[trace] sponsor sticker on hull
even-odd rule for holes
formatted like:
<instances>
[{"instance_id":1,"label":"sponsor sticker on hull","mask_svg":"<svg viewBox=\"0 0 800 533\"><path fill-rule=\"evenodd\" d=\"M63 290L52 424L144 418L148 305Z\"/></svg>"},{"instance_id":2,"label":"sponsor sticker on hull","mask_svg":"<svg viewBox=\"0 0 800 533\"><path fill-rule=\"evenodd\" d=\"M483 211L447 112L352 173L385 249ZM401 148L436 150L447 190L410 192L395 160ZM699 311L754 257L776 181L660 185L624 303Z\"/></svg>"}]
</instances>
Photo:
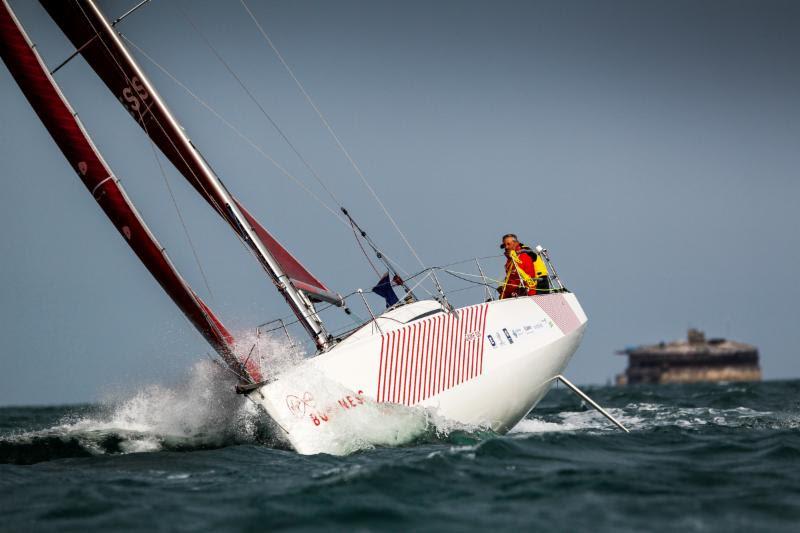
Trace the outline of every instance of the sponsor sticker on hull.
<instances>
[{"instance_id":1,"label":"sponsor sticker on hull","mask_svg":"<svg viewBox=\"0 0 800 533\"><path fill-rule=\"evenodd\" d=\"M286 405L290 413L297 419L305 419L314 426L318 427L330 421L332 414L337 411L345 411L359 407L365 403L363 390L359 390L355 395L346 395L337 399L336 403L332 403L326 406L318 406L316 401L310 392L305 392L300 395L295 395L291 394L286 397Z\"/></svg>"},{"instance_id":2,"label":"sponsor sticker on hull","mask_svg":"<svg viewBox=\"0 0 800 533\"><path fill-rule=\"evenodd\" d=\"M496 348L510 345L521 338L554 329L556 325L548 316L535 322L530 322L517 327L507 326L486 336L490 346Z\"/></svg>"}]
</instances>

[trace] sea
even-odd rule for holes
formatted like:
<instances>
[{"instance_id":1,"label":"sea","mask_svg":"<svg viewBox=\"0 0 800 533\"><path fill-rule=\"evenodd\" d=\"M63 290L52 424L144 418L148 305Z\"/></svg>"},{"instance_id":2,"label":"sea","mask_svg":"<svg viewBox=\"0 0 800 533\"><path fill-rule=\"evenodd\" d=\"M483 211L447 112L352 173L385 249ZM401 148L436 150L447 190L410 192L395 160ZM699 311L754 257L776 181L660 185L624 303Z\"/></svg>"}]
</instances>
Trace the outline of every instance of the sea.
<instances>
[{"instance_id":1,"label":"sea","mask_svg":"<svg viewBox=\"0 0 800 533\"><path fill-rule=\"evenodd\" d=\"M484 531L800 531L800 380L663 386L587 387L586 391L631 430L625 434L562 387L553 389L532 413L507 434L447 424L424 410L414 410L402 424L395 424L393 446L374 442L367 437L380 420L364 418L364 428L340 436L346 443L341 455L299 455L287 447L258 413L219 380L210 367L199 365L183 384L145 387L127 396L96 404L0 408L0 531Z\"/></svg>"}]
</instances>

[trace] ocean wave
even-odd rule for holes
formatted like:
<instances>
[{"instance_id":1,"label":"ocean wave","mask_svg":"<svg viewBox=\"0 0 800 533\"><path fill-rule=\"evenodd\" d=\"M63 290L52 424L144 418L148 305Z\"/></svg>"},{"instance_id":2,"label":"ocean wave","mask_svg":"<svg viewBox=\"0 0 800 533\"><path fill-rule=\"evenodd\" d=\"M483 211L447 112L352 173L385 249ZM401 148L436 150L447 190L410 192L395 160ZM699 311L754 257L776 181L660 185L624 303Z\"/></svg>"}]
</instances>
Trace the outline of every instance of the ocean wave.
<instances>
[{"instance_id":1,"label":"ocean wave","mask_svg":"<svg viewBox=\"0 0 800 533\"><path fill-rule=\"evenodd\" d=\"M800 426L799 417L778 412L757 410L744 406L721 409L713 407L687 407L647 402L633 402L621 408L610 408L606 410L631 431L648 431L667 428L675 428L688 431L699 430L704 426L715 426L729 428L795 429ZM544 416L538 415L536 410L511 430L510 435L519 436L559 432L615 432L619 430L599 413L593 410L571 410L557 412Z\"/></svg>"},{"instance_id":2,"label":"ocean wave","mask_svg":"<svg viewBox=\"0 0 800 533\"><path fill-rule=\"evenodd\" d=\"M151 385L120 399L107 401L96 407L72 410L61 416L57 423L0 435L0 463L27 464L57 459L119 454L201 450L246 444L282 449L290 448L261 410L242 396L231 393L236 382L230 373L210 361L201 361L191 367L185 380L176 386ZM797 390L796 383L789 382L766 387L749 384L703 385L689 387L599 388L589 392L634 434L661 431L700 432L709 427L722 430L753 429L800 429L800 417L794 412L781 409L780 396L770 389L780 389L782 394ZM459 450L497 439L497 434L485 428L456 423L438 416L435 410L367 402L364 409L354 412L334 428L337 434L324 436L336 443L337 455L346 455L377 448L427 445L443 445ZM563 390L556 390L535 410L510 431L509 439L572 433L592 435L614 434L620 431L597 412L589 409ZM240 349L254 355L252 359L266 368L281 369L285 374L293 372L303 359L278 340L263 337L245 339ZM340 397L340 390L331 390L332 399ZM301 379L315 379L305 371ZM760 401L747 404L754 397Z\"/></svg>"},{"instance_id":3,"label":"ocean wave","mask_svg":"<svg viewBox=\"0 0 800 533\"><path fill-rule=\"evenodd\" d=\"M228 374L211 361L202 361L193 366L186 382L174 387L155 385L146 387L125 400L107 402L90 414L68 414L57 424L49 428L15 433L0 438L0 463L24 464L67 457L83 457L108 454L151 452L215 448L238 443L252 443L264 440L257 411L240 396L231 394L234 384Z\"/></svg>"}]
</instances>

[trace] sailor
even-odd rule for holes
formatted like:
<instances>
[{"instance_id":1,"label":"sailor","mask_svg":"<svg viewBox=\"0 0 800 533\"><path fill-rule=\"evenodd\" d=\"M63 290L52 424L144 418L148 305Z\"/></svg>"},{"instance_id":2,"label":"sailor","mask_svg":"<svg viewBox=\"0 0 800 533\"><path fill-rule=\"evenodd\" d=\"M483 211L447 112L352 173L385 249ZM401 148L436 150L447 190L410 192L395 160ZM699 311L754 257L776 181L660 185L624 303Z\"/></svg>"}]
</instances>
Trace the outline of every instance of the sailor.
<instances>
[{"instance_id":1,"label":"sailor","mask_svg":"<svg viewBox=\"0 0 800 533\"><path fill-rule=\"evenodd\" d=\"M497 289L500 294L500 299L536 294L536 279L535 260L539 257L529 248L523 247L515 234L505 234L502 239L501 247L505 250L506 261L505 268L505 278L503 284Z\"/></svg>"}]
</instances>

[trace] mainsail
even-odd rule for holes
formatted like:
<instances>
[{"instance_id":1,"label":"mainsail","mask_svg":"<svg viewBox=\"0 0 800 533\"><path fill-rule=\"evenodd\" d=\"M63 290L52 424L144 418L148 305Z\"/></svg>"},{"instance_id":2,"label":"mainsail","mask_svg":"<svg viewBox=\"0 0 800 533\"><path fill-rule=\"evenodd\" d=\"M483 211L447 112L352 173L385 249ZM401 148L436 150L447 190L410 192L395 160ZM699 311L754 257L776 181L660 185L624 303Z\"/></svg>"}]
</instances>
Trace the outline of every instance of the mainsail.
<instances>
[{"instance_id":1,"label":"mainsail","mask_svg":"<svg viewBox=\"0 0 800 533\"><path fill-rule=\"evenodd\" d=\"M40 0L43 6L93 69L155 144L207 202L226 220L253 252L319 348L328 348L329 337L316 312L312 301L326 301L341 305L341 298L331 291L306 269L236 201L193 144L99 9L91 0Z\"/></svg>"},{"instance_id":2,"label":"mainsail","mask_svg":"<svg viewBox=\"0 0 800 533\"><path fill-rule=\"evenodd\" d=\"M137 212L119 182L105 162L84 130L76 115L49 74L44 64L7 3L3 0L0 12L0 55L47 130L89 191L132 249L170 297L243 382L256 382L262 380L255 365L244 366L234 355L234 339L206 305L192 290L174 267L163 249Z\"/></svg>"}]
</instances>

